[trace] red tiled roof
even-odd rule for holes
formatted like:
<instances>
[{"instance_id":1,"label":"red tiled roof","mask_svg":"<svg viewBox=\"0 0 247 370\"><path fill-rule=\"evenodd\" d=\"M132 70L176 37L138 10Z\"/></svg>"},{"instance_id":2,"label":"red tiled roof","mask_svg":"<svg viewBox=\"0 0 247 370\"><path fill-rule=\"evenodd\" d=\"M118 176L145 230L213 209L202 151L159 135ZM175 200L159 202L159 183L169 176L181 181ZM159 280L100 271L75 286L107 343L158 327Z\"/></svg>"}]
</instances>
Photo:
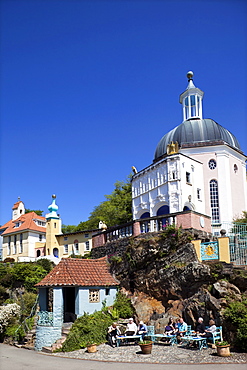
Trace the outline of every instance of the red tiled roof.
<instances>
[{"instance_id":1,"label":"red tiled roof","mask_svg":"<svg viewBox=\"0 0 247 370\"><path fill-rule=\"evenodd\" d=\"M37 225L34 221L34 219L46 222L46 221L45 217L39 216L34 212L32 212L25 214L21 215L18 219L12 220L11 220L1 227L1 229L7 228L6 229L2 234L2 236L13 233L18 233L16 232L27 230L31 230L39 232L46 232L46 227L42 227ZM17 223L21 221L21 225L19 227L15 227L16 223Z\"/></svg>"},{"instance_id":2,"label":"red tiled roof","mask_svg":"<svg viewBox=\"0 0 247 370\"><path fill-rule=\"evenodd\" d=\"M19 204L23 202L19 201L15 203L12 208L13 210L18 208Z\"/></svg>"},{"instance_id":3,"label":"red tiled roof","mask_svg":"<svg viewBox=\"0 0 247 370\"><path fill-rule=\"evenodd\" d=\"M68 258L62 259L60 263L56 266L54 268L45 278L35 285L36 287L53 286L68 286L72 285L75 286L115 286L119 285L118 281L111 275L109 271L106 256L98 259L88 259Z\"/></svg>"}]
</instances>

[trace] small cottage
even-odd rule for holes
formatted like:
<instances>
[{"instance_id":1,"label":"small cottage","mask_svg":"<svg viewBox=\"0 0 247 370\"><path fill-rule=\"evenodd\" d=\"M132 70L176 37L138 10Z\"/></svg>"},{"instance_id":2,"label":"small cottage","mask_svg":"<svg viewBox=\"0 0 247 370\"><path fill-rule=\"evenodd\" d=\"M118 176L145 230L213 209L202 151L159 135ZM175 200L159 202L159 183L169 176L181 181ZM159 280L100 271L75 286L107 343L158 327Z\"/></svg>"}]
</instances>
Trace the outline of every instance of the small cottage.
<instances>
[{"instance_id":1,"label":"small cottage","mask_svg":"<svg viewBox=\"0 0 247 370\"><path fill-rule=\"evenodd\" d=\"M102 309L102 304L104 301L108 307L113 304L116 296L117 288L119 284L117 280L110 274L106 257L96 259L86 259L68 258L64 259L40 282L35 286L39 288L39 304L40 308L39 317L36 334L36 349L41 350L43 346L49 346L61 337L62 326L64 322L72 322L78 317L82 316L85 312L90 314L94 312Z\"/></svg>"}]
</instances>

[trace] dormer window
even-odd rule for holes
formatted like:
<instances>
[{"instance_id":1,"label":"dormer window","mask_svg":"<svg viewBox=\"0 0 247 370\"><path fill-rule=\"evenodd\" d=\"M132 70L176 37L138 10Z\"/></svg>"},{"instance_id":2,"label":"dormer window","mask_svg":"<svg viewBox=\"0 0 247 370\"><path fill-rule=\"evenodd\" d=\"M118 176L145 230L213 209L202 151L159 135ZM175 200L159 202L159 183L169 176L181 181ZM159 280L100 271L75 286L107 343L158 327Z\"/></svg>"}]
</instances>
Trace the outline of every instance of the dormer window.
<instances>
[{"instance_id":1,"label":"dormer window","mask_svg":"<svg viewBox=\"0 0 247 370\"><path fill-rule=\"evenodd\" d=\"M35 220L36 224L39 226L45 227L46 225L47 224L43 221L39 220Z\"/></svg>"},{"instance_id":2,"label":"dormer window","mask_svg":"<svg viewBox=\"0 0 247 370\"><path fill-rule=\"evenodd\" d=\"M15 228L16 228L20 227L22 223L20 222L16 222L15 224Z\"/></svg>"}]
</instances>

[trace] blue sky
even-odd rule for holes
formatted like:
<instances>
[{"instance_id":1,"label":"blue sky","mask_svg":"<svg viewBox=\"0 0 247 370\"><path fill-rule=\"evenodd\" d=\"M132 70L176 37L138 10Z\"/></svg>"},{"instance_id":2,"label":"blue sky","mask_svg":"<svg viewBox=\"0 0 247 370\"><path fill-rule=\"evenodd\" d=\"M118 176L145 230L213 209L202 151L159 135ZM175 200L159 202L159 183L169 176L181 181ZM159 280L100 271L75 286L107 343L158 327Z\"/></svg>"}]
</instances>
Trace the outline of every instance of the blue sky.
<instances>
[{"instance_id":1,"label":"blue sky","mask_svg":"<svg viewBox=\"0 0 247 370\"><path fill-rule=\"evenodd\" d=\"M1 109L1 190L0 225L11 219L11 209L19 195L27 208L40 209L47 213L47 207L51 202L51 195L55 192L63 224L76 224L87 219L94 207L105 200L104 195L112 192L116 181L126 179L133 165L139 170L152 163L156 146L163 135L182 122L182 111L178 96L187 88L186 74L188 70L194 71L194 84L205 92L203 103L203 118L211 118L232 132L239 140L242 150L247 154L246 128L247 116L246 104L247 98L247 2L239 0L211 1L137 1L31 0L1 0Z\"/></svg>"}]
</instances>

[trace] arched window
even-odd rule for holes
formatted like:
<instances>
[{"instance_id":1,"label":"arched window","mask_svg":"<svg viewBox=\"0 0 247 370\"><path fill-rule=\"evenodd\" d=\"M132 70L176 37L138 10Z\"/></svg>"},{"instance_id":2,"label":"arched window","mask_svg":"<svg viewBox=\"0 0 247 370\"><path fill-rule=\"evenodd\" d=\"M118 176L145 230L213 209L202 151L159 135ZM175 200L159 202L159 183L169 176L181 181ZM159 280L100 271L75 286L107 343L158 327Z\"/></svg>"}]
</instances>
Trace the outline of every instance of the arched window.
<instances>
[{"instance_id":1,"label":"arched window","mask_svg":"<svg viewBox=\"0 0 247 370\"><path fill-rule=\"evenodd\" d=\"M170 213L169 208L169 206L167 205L165 205L161 207L157 210L157 216L162 216L160 215L168 214Z\"/></svg>"},{"instance_id":2,"label":"arched window","mask_svg":"<svg viewBox=\"0 0 247 370\"><path fill-rule=\"evenodd\" d=\"M142 214L140 218L142 219L143 218L149 218L150 217L150 213L148 212L146 212Z\"/></svg>"},{"instance_id":3,"label":"arched window","mask_svg":"<svg viewBox=\"0 0 247 370\"><path fill-rule=\"evenodd\" d=\"M41 254L40 250L37 250L36 255L37 253L37 257L39 257Z\"/></svg>"},{"instance_id":4,"label":"arched window","mask_svg":"<svg viewBox=\"0 0 247 370\"><path fill-rule=\"evenodd\" d=\"M218 187L218 183L216 179L210 181L210 196L211 208L212 224L218 223L220 222L219 211L219 206Z\"/></svg>"},{"instance_id":5,"label":"arched window","mask_svg":"<svg viewBox=\"0 0 247 370\"><path fill-rule=\"evenodd\" d=\"M55 257L59 257L59 253L58 248L54 248L53 251L53 256Z\"/></svg>"},{"instance_id":6,"label":"arched window","mask_svg":"<svg viewBox=\"0 0 247 370\"><path fill-rule=\"evenodd\" d=\"M183 211L187 211L191 210L188 206L184 206L183 209Z\"/></svg>"},{"instance_id":7,"label":"arched window","mask_svg":"<svg viewBox=\"0 0 247 370\"><path fill-rule=\"evenodd\" d=\"M149 222L151 221L143 221L141 224L141 231L142 233L146 233L149 232ZM150 213L148 212L146 212L142 214L140 218L143 219L148 218L150 217Z\"/></svg>"},{"instance_id":8,"label":"arched window","mask_svg":"<svg viewBox=\"0 0 247 370\"><path fill-rule=\"evenodd\" d=\"M167 205L162 205L157 211L156 215L158 216L165 215L170 213L169 206ZM162 218L157 221L157 231L162 230L167 226L168 222L168 218Z\"/></svg>"}]
</instances>

